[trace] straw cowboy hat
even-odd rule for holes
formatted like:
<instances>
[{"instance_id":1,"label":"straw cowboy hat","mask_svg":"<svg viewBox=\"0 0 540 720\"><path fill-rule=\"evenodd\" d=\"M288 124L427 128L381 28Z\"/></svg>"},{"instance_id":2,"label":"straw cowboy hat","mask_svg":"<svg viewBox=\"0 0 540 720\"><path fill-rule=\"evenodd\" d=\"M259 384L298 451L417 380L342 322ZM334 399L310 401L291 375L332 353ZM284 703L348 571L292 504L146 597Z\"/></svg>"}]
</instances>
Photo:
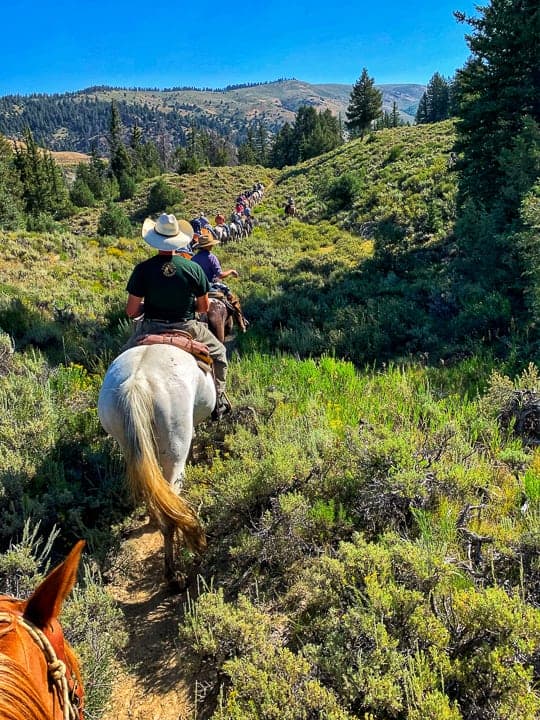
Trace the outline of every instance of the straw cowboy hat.
<instances>
[{"instance_id":1,"label":"straw cowboy hat","mask_svg":"<svg viewBox=\"0 0 540 720\"><path fill-rule=\"evenodd\" d=\"M190 223L184 220L178 220L174 215L163 214L155 221L148 217L144 222L142 229L142 236L146 243L158 250L165 251L173 251L189 244L193 237L193 229Z\"/></svg>"},{"instance_id":2,"label":"straw cowboy hat","mask_svg":"<svg viewBox=\"0 0 540 720\"><path fill-rule=\"evenodd\" d=\"M220 243L220 241L212 236L210 232L204 228L203 228L199 237L197 241L196 250L207 249L211 247Z\"/></svg>"}]
</instances>

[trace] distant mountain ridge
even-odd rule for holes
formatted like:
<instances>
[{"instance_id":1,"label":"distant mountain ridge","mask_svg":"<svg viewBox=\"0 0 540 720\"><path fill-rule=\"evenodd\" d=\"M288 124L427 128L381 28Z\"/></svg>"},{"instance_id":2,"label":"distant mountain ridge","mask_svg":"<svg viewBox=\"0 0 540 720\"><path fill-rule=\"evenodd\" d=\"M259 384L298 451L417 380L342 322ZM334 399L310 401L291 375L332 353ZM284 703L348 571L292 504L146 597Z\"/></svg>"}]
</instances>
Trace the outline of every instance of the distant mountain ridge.
<instances>
[{"instance_id":1,"label":"distant mountain ridge","mask_svg":"<svg viewBox=\"0 0 540 720\"><path fill-rule=\"evenodd\" d=\"M97 86L76 92L55 95L39 94L24 96L13 95L0 97L0 133L12 138L20 137L25 127L30 127L37 140L51 150L88 152L94 143L102 151L106 150L106 138L109 125L111 101L115 100L126 129L136 125L142 128L145 138L176 146L185 142L187 129L194 123L219 134L235 144L242 142L249 124L261 121L271 132L275 132L286 122L293 122L299 106L309 104L321 111L327 109L344 118L352 86L344 84L313 84L294 79L283 79L271 82L229 86L223 89L172 88L167 90ZM383 92L383 109L390 111L395 101L403 120L412 122L420 99L427 87L417 84L388 84L376 86Z\"/></svg>"}]
</instances>

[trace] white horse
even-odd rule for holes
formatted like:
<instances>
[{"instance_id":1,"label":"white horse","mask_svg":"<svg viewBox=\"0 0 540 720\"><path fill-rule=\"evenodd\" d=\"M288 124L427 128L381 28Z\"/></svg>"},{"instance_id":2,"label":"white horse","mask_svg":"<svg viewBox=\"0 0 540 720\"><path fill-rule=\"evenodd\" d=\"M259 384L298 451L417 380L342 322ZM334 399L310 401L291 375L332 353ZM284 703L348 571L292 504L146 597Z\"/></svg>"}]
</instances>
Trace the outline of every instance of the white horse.
<instances>
[{"instance_id":1,"label":"white horse","mask_svg":"<svg viewBox=\"0 0 540 720\"><path fill-rule=\"evenodd\" d=\"M206 547L205 536L196 514L180 495L184 470L192 440L194 426L210 415L216 403L216 393L212 374L200 370L193 356L176 347L162 344L137 346L129 349L116 358L107 370L98 398L98 414L103 428L118 441L124 453L128 483L135 498L144 500L151 516L155 518L164 538L165 577L171 584L182 585L175 572L175 530L180 530L187 546L197 553Z\"/></svg>"},{"instance_id":2,"label":"white horse","mask_svg":"<svg viewBox=\"0 0 540 720\"><path fill-rule=\"evenodd\" d=\"M228 241L229 240L229 236L227 228L223 225L219 225L214 227L214 231L216 235L218 240L222 243L224 243Z\"/></svg>"}]
</instances>

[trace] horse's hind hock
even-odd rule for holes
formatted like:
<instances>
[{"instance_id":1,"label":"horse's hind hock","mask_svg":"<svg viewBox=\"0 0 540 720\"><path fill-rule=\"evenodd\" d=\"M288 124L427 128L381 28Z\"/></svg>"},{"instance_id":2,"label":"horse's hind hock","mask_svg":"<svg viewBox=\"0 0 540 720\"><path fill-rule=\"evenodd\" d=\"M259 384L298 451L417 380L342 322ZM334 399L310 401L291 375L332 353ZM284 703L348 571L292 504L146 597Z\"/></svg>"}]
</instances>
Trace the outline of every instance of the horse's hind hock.
<instances>
[{"instance_id":1,"label":"horse's hind hock","mask_svg":"<svg viewBox=\"0 0 540 720\"><path fill-rule=\"evenodd\" d=\"M181 474L175 477L170 483L171 487L175 494L180 495L183 487L183 475ZM193 430L192 439L195 435L195 430Z\"/></svg>"}]
</instances>

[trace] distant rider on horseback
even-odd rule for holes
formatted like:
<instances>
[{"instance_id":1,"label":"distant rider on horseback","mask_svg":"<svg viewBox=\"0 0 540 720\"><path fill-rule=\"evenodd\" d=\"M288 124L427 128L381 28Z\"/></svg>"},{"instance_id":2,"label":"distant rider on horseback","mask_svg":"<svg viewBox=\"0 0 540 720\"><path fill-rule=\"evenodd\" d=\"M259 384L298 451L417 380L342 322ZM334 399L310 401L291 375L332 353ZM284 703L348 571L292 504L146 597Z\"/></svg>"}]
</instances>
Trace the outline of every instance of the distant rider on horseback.
<instances>
[{"instance_id":1,"label":"distant rider on horseback","mask_svg":"<svg viewBox=\"0 0 540 720\"><path fill-rule=\"evenodd\" d=\"M289 197L285 206L284 207L284 211L286 215L294 216L296 212L295 202L293 197Z\"/></svg>"}]
</instances>

